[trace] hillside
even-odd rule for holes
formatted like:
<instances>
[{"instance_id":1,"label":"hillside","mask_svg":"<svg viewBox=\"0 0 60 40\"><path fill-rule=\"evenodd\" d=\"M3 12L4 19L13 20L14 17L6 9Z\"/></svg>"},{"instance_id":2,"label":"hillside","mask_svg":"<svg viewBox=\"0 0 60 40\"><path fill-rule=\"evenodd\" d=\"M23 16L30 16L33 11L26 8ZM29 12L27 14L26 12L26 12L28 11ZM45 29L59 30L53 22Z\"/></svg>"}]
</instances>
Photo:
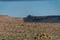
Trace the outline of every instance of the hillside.
<instances>
[{"instance_id":1,"label":"hillside","mask_svg":"<svg viewBox=\"0 0 60 40\"><path fill-rule=\"evenodd\" d=\"M22 20L22 18L17 18L11 17L7 15L0 15L0 22L21 22Z\"/></svg>"},{"instance_id":2,"label":"hillside","mask_svg":"<svg viewBox=\"0 0 60 40\"><path fill-rule=\"evenodd\" d=\"M0 16L0 40L60 40L60 23L48 23L42 22L44 23L40 22L25 22L23 18L16 18L8 16ZM52 17L51 16L51 18L52 18Z\"/></svg>"}]
</instances>

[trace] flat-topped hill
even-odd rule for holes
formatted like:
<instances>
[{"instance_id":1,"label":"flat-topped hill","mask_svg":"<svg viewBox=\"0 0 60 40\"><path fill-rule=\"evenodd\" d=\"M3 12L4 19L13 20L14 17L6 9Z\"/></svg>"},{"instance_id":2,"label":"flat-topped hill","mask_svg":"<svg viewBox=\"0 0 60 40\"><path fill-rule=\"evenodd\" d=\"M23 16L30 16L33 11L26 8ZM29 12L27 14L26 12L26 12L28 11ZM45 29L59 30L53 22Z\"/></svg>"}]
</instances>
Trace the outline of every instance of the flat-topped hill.
<instances>
[{"instance_id":1,"label":"flat-topped hill","mask_svg":"<svg viewBox=\"0 0 60 40\"><path fill-rule=\"evenodd\" d=\"M26 22L42 22L53 23L60 23L60 15L56 15L48 16L32 16L30 15L24 18L25 23Z\"/></svg>"}]
</instances>

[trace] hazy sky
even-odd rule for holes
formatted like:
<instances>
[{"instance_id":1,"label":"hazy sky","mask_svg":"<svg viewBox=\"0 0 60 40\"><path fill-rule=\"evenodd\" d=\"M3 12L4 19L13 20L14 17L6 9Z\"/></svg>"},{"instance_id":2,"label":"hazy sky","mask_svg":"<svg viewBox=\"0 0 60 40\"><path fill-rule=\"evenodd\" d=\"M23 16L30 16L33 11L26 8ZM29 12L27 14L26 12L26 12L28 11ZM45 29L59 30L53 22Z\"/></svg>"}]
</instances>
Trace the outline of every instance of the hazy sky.
<instances>
[{"instance_id":1,"label":"hazy sky","mask_svg":"<svg viewBox=\"0 0 60 40\"><path fill-rule=\"evenodd\" d=\"M46 15L60 15L60 0L55 0L51 1L47 0L49 1L0 1L0 14L3 15L1 14L6 15L7 15L15 17L24 17L28 15L43 16Z\"/></svg>"}]
</instances>

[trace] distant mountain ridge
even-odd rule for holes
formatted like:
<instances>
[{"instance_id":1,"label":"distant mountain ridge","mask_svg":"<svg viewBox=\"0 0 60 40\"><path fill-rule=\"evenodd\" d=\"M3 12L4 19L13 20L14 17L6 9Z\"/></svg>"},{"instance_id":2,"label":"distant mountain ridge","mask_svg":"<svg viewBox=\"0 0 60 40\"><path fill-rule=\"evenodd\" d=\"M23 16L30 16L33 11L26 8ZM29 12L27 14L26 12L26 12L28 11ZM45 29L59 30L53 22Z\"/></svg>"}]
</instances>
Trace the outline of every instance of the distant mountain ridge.
<instances>
[{"instance_id":1,"label":"distant mountain ridge","mask_svg":"<svg viewBox=\"0 0 60 40\"><path fill-rule=\"evenodd\" d=\"M56 22L60 23L60 15L56 15L46 16L34 16L28 15L25 19L24 17L24 21L27 22L53 22L51 23Z\"/></svg>"},{"instance_id":2,"label":"distant mountain ridge","mask_svg":"<svg viewBox=\"0 0 60 40\"><path fill-rule=\"evenodd\" d=\"M56 15L46 16L36 16L28 15L28 16L23 18L17 17L11 17L7 15L0 15L0 22L42 22L55 23L60 23L60 15Z\"/></svg>"}]
</instances>

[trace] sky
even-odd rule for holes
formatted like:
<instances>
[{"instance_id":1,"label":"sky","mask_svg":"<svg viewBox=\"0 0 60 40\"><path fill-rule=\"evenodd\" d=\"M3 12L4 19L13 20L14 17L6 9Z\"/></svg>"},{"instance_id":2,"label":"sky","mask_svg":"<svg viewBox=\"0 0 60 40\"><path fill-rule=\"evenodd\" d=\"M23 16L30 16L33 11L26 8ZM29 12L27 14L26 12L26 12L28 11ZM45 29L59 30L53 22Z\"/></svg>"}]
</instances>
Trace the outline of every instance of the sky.
<instances>
[{"instance_id":1,"label":"sky","mask_svg":"<svg viewBox=\"0 0 60 40\"><path fill-rule=\"evenodd\" d=\"M25 17L29 15L37 16L41 16L54 15L60 15L60 0L53 0L49 1L51 0L47 0L45 1L0 1L0 15L8 15L14 17Z\"/></svg>"}]
</instances>

